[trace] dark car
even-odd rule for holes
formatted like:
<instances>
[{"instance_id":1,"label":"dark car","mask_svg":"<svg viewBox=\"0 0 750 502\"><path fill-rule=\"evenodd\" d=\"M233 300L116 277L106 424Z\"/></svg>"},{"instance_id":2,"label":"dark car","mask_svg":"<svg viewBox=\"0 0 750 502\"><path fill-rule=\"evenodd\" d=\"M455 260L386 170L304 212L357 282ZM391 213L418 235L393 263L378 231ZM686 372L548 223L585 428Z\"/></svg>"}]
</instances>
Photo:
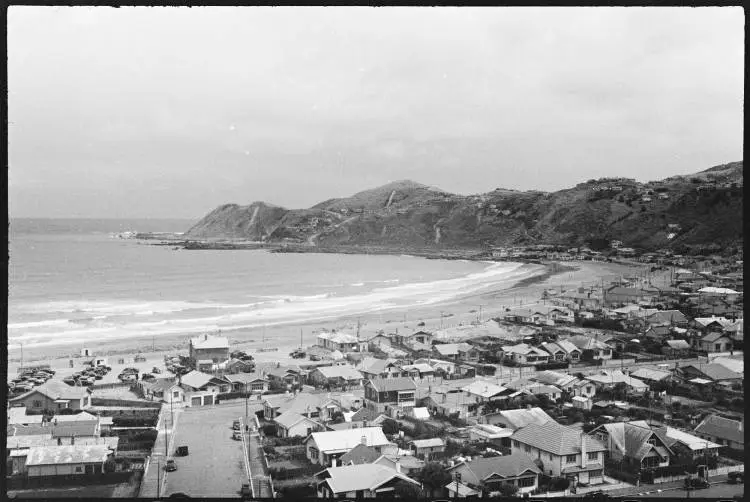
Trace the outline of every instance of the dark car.
<instances>
[{"instance_id":1,"label":"dark car","mask_svg":"<svg viewBox=\"0 0 750 502\"><path fill-rule=\"evenodd\" d=\"M190 496L184 493L180 492L177 492L172 494L167 498L190 498Z\"/></svg>"},{"instance_id":2,"label":"dark car","mask_svg":"<svg viewBox=\"0 0 750 502\"><path fill-rule=\"evenodd\" d=\"M161 370L157 367L153 367L151 372L155 374L157 374L161 373Z\"/></svg>"},{"instance_id":3,"label":"dark car","mask_svg":"<svg viewBox=\"0 0 750 502\"><path fill-rule=\"evenodd\" d=\"M702 478L685 478L685 489L699 489L708 488L710 485L708 481Z\"/></svg>"},{"instance_id":4,"label":"dark car","mask_svg":"<svg viewBox=\"0 0 750 502\"><path fill-rule=\"evenodd\" d=\"M243 498L248 497L252 497L252 492L249 484L242 484L240 492L240 494Z\"/></svg>"},{"instance_id":5,"label":"dark car","mask_svg":"<svg viewBox=\"0 0 750 502\"><path fill-rule=\"evenodd\" d=\"M612 497L608 494L602 491L597 491L593 492L590 492L583 495L583 498L590 499L598 499L596 500L608 499Z\"/></svg>"},{"instance_id":6,"label":"dark car","mask_svg":"<svg viewBox=\"0 0 750 502\"><path fill-rule=\"evenodd\" d=\"M175 461L172 459L168 459L166 462L165 466L165 470L169 472L176 471L177 467Z\"/></svg>"},{"instance_id":7,"label":"dark car","mask_svg":"<svg viewBox=\"0 0 750 502\"><path fill-rule=\"evenodd\" d=\"M728 482L731 484L744 483L744 472L737 471L733 471L728 473Z\"/></svg>"},{"instance_id":8,"label":"dark car","mask_svg":"<svg viewBox=\"0 0 750 502\"><path fill-rule=\"evenodd\" d=\"M176 451L176 454L179 456L187 456L189 453L188 446L179 446Z\"/></svg>"}]
</instances>

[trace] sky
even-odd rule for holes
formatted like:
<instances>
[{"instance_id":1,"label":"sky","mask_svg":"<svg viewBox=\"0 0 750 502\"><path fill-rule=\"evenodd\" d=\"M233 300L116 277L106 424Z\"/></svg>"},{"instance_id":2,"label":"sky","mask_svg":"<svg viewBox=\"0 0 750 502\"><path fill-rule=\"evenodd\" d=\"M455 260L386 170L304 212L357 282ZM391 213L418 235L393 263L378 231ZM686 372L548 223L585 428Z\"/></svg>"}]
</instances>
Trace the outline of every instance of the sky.
<instances>
[{"instance_id":1,"label":"sky","mask_svg":"<svg viewBox=\"0 0 750 502\"><path fill-rule=\"evenodd\" d=\"M471 194L502 188L554 191L597 177L623 176L645 181L694 172L743 158L744 13L740 7L686 8L521 8L213 7L173 8L46 7L14 6L8 9L9 212L11 217L199 218L220 204L264 201L296 209L398 180L409 179L456 193Z\"/></svg>"}]
</instances>

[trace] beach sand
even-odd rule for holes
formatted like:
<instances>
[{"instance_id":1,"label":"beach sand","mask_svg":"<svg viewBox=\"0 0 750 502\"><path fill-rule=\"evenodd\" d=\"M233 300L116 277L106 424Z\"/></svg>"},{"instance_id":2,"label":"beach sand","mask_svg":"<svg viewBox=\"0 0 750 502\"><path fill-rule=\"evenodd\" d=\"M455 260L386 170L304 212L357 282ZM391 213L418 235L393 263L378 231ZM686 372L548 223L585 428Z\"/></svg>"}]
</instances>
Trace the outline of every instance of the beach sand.
<instances>
[{"instance_id":1,"label":"beach sand","mask_svg":"<svg viewBox=\"0 0 750 502\"><path fill-rule=\"evenodd\" d=\"M373 337L380 330L387 332L411 332L417 329L432 331L469 324L478 320L480 308L483 321L499 316L509 307L538 302L544 289L598 285L620 275L632 273L634 267L620 264L587 261L583 262L566 262L558 273L554 271L555 264L531 266L529 275L510 288L458 298L440 304L421 305L381 313L375 312L333 319L326 322L270 326L264 329L242 330L222 333L229 338L231 350L245 350L252 354L260 366L277 362L284 364L302 361L290 359L288 353L301 345L305 347L315 344L315 333L321 330L346 330L354 334L359 322L361 338ZM182 336L147 337L105 342L100 346L90 343L86 346L95 354L108 357L116 375L112 362L124 357L127 365L133 366L133 357L140 352L148 361L138 365L148 369L162 363L164 355L187 354L189 334ZM81 367L80 346L47 346L24 350L23 363L42 362L71 373L69 362L73 358L76 367ZM21 363L19 350L9 352L8 376L15 375ZM261 348L277 348L277 351L257 352Z\"/></svg>"}]
</instances>

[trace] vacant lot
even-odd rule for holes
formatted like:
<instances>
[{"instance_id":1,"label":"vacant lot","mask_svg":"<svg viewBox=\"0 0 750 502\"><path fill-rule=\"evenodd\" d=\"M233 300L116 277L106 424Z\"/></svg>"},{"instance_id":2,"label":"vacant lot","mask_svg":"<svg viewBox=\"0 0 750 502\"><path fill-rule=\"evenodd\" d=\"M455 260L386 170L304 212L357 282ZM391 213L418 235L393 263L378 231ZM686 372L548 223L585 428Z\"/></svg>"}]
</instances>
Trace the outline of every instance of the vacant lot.
<instances>
[{"instance_id":1,"label":"vacant lot","mask_svg":"<svg viewBox=\"0 0 750 502\"><path fill-rule=\"evenodd\" d=\"M183 457L175 457L177 471L166 473L164 497L179 491L193 497L237 498L242 484L248 482L244 467L242 443L232 439L232 422L244 414L244 407L221 406L188 408L182 412L177 423L174 439L174 447L188 446L190 455Z\"/></svg>"}]
</instances>

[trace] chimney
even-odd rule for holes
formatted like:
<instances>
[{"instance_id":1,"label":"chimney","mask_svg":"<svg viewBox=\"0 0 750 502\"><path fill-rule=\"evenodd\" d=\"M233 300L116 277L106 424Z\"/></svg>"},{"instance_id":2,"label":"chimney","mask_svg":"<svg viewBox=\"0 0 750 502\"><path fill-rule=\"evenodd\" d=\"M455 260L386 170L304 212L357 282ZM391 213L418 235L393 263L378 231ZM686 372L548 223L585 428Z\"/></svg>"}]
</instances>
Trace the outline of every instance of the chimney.
<instances>
[{"instance_id":1,"label":"chimney","mask_svg":"<svg viewBox=\"0 0 750 502\"><path fill-rule=\"evenodd\" d=\"M581 459L580 464L581 467L584 468L586 467L587 456L586 445L586 434L582 432L580 436Z\"/></svg>"},{"instance_id":2,"label":"chimney","mask_svg":"<svg viewBox=\"0 0 750 502\"><path fill-rule=\"evenodd\" d=\"M400 460L401 459L396 459L395 464L395 468L398 473L401 473L402 471Z\"/></svg>"},{"instance_id":3,"label":"chimney","mask_svg":"<svg viewBox=\"0 0 750 502\"><path fill-rule=\"evenodd\" d=\"M361 438L361 443L363 446L367 446L367 439L366 435L362 435Z\"/></svg>"},{"instance_id":4,"label":"chimney","mask_svg":"<svg viewBox=\"0 0 750 502\"><path fill-rule=\"evenodd\" d=\"M337 465L337 460L336 458L332 458L331 461L331 465L332 467L336 467Z\"/></svg>"}]
</instances>

